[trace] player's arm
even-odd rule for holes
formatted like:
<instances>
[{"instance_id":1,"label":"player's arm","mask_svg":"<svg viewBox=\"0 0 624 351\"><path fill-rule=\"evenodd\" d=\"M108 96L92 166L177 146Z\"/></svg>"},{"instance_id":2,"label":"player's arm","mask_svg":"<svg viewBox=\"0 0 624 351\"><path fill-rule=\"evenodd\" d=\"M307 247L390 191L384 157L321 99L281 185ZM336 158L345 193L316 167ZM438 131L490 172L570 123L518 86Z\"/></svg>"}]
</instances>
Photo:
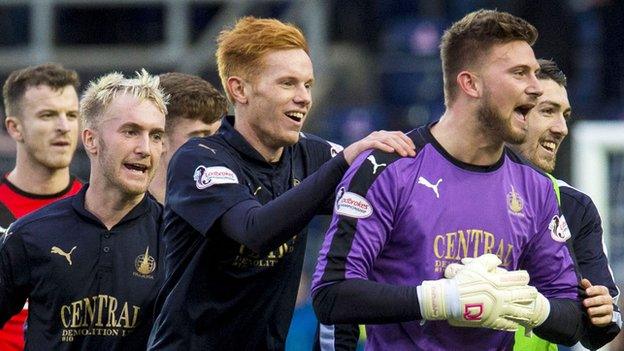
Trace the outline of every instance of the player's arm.
<instances>
[{"instance_id":1,"label":"player's arm","mask_svg":"<svg viewBox=\"0 0 624 351\"><path fill-rule=\"evenodd\" d=\"M370 148L374 148L387 152L396 152L401 155L415 155L413 141L400 132L375 132L367 137L349 146L340 154L322 166L298 186L291 189L275 199L263 205L253 199L238 203L224 213L220 220L221 230L225 235L258 253L265 253L276 248L305 227L327 200L332 198L335 189L348 167L359 153Z\"/></svg>"},{"instance_id":2,"label":"player's arm","mask_svg":"<svg viewBox=\"0 0 624 351\"><path fill-rule=\"evenodd\" d=\"M561 208L568 219L573 241L571 246L573 250L579 272L582 277L581 286L585 294L583 304L588 315L585 325L585 333L580 341L584 346L591 349L597 349L614 339L621 330L621 318L615 300L619 293L613 278L603 246L601 219L597 210L590 198L572 188L562 187Z\"/></svg>"},{"instance_id":3,"label":"player's arm","mask_svg":"<svg viewBox=\"0 0 624 351\"><path fill-rule=\"evenodd\" d=\"M5 234L0 239L0 328L14 315L21 311L25 303L30 292L29 282L30 278L29 267L27 260L27 255L20 233L14 233L10 227Z\"/></svg>"}]
</instances>

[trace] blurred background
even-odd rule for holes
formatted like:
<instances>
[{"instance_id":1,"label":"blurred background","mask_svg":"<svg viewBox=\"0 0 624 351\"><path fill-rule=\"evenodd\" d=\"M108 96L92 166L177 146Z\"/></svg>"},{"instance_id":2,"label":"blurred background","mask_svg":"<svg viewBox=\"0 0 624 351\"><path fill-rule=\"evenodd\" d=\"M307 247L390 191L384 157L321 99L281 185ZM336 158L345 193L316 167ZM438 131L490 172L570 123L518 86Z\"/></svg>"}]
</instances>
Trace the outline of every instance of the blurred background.
<instances>
[{"instance_id":1,"label":"blurred background","mask_svg":"<svg viewBox=\"0 0 624 351\"><path fill-rule=\"evenodd\" d=\"M605 242L617 282L624 282L624 121L624 1L618 0L341 0L63 0L0 0L0 79L4 80L10 71L32 64L58 62L80 73L84 88L91 79L114 70L130 74L142 67L155 74L176 71L199 75L220 88L214 57L216 35L225 26L233 24L236 18L246 15L279 18L300 26L309 40L317 83L314 90L314 107L305 130L343 144L348 144L375 129L397 129L407 131L421 124L438 119L444 110L442 80L438 46L443 30L468 12L481 8L496 8L522 17L537 27L541 36L534 47L537 57L554 59L568 76L568 91L573 109L571 133L562 146L555 176L592 195L605 221ZM289 350L306 350L313 335L314 321L307 297L306 278L313 271L320 242L326 226L326 219L319 219L312 223L299 308L294 319L288 345ZM13 167L14 143L2 130L0 136L0 171L6 172ZM80 149L72 166L73 172L88 180L88 160ZM624 341L611 345L611 350L624 350Z\"/></svg>"}]
</instances>

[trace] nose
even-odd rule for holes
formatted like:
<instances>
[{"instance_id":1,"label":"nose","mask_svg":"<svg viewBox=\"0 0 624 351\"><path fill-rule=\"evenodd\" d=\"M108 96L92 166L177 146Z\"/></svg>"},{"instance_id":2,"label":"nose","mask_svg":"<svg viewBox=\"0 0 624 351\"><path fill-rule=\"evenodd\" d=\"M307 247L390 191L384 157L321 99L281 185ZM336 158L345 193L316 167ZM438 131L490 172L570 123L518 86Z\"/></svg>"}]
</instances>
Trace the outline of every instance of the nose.
<instances>
[{"instance_id":1,"label":"nose","mask_svg":"<svg viewBox=\"0 0 624 351\"><path fill-rule=\"evenodd\" d=\"M136 141L135 152L143 157L147 157L151 155L152 150L151 149L151 139L149 133L143 133L140 137L136 139Z\"/></svg>"},{"instance_id":2,"label":"nose","mask_svg":"<svg viewBox=\"0 0 624 351\"><path fill-rule=\"evenodd\" d=\"M568 135L568 131L567 122L562 113L556 117L556 118L551 126L551 132L552 132L559 135L563 138L567 136Z\"/></svg>"},{"instance_id":3,"label":"nose","mask_svg":"<svg viewBox=\"0 0 624 351\"><path fill-rule=\"evenodd\" d=\"M304 84L300 84L297 88L294 98L294 102L301 105L308 106L311 104L311 91L309 87Z\"/></svg>"},{"instance_id":4,"label":"nose","mask_svg":"<svg viewBox=\"0 0 624 351\"><path fill-rule=\"evenodd\" d=\"M540 83L538 78L537 77L534 72L530 72L529 84L526 89L526 93L536 99L543 94L543 90Z\"/></svg>"},{"instance_id":5,"label":"nose","mask_svg":"<svg viewBox=\"0 0 624 351\"><path fill-rule=\"evenodd\" d=\"M70 122L66 114L62 113L57 120L57 130L63 134L68 132L71 130L70 126Z\"/></svg>"}]
</instances>

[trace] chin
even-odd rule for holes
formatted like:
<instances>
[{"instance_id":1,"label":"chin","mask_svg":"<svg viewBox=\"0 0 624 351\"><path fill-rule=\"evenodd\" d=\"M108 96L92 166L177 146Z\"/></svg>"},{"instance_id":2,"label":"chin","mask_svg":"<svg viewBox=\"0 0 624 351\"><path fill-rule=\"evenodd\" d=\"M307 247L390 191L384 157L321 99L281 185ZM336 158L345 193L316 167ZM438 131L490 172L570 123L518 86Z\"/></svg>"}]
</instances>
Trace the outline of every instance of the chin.
<instances>
[{"instance_id":1,"label":"chin","mask_svg":"<svg viewBox=\"0 0 624 351\"><path fill-rule=\"evenodd\" d=\"M148 189L148 185L146 184L132 184L124 183L126 184L121 183L120 186L121 190L126 194L130 196L138 196L144 194Z\"/></svg>"},{"instance_id":2,"label":"chin","mask_svg":"<svg viewBox=\"0 0 624 351\"><path fill-rule=\"evenodd\" d=\"M283 138L282 141L285 147L286 146L291 146L297 143L299 140L300 135L299 132L295 132L297 133L290 133Z\"/></svg>"}]
</instances>

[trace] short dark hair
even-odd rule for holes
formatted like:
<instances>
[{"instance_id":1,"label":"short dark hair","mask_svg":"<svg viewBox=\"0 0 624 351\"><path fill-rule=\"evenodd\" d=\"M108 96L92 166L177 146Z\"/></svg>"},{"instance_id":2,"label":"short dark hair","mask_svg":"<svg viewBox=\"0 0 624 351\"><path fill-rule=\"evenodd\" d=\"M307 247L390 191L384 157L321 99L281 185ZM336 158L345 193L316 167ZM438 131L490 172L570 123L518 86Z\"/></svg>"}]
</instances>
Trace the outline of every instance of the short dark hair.
<instances>
[{"instance_id":1,"label":"short dark hair","mask_svg":"<svg viewBox=\"0 0 624 351\"><path fill-rule=\"evenodd\" d=\"M59 64L51 63L41 64L43 65L31 66L11 72L4 84L3 89L3 97L6 116L19 116L21 107L20 103L27 89L31 87L42 85L48 86L54 90L59 90L69 85L73 86L77 90L80 85L79 77L77 72L70 69L66 69Z\"/></svg>"},{"instance_id":2,"label":"short dark hair","mask_svg":"<svg viewBox=\"0 0 624 351\"><path fill-rule=\"evenodd\" d=\"M160 87L169 98L167 107L168 111L166 118L166 131L172 130L175 122L178 118L183 118L195 120L200 120L207 124L212 124L222 118L227 112L227 103L226 99L215 87L205 80L197 76L182 73L172 72L159 75L160 83Z\"/></svg>"},{"instance_id":3,"label":"short dark hair","mask_svg":"<svg viewBox=\"0 0 624 351\"><path fill-rule=\"evenodd\" d=\"M440 52L443 72L445 99L445 104L448 108L457 96L458 88L455 83L456 76L463 70L481 61L483 57L494 44L503 44L518 40L527 42L529 45L533 45L537 39L538 33L536 28L525 20L507 13L494 10L479 10L468 14L445 31L441 39Z\"/></svg>"},{"instance_id":4,"label":"short dark hair","mask_svg":"<svg viewBox=\"0 0 624 351\"><path fill-rule=\"evenodd\" d=\"M562 87L567 88L567 77L553 60L543 59L538 59L540 69L537 74L537 78L544 80L549 79L554 81Z\"/></svg>"}]
</instances>

